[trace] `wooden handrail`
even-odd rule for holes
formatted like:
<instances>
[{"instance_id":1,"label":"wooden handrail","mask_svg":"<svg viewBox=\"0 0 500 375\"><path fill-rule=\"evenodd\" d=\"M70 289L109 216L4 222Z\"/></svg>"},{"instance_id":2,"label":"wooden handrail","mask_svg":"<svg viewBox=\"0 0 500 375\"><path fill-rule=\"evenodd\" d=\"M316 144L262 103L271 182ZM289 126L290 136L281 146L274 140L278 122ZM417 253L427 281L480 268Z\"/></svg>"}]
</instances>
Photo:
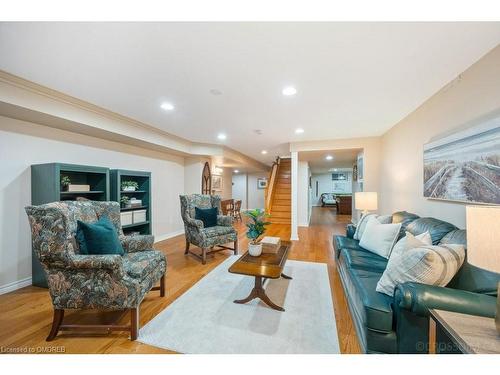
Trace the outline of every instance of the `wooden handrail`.
<instances>
[{"instance_id":1,"label":"wooden handrail","mask_svg":"<svg viewBox=\"0 0 500 375\"><path fill-rule=\"evenodd\" d=\"M276 160L271 167L270 176L268 180L268 184L265 191L265 211L267 214L271 214L271 210L272 202L275 190L276 181L280 162L280 158L277 158Z\"/></svg>"}]
</instances>

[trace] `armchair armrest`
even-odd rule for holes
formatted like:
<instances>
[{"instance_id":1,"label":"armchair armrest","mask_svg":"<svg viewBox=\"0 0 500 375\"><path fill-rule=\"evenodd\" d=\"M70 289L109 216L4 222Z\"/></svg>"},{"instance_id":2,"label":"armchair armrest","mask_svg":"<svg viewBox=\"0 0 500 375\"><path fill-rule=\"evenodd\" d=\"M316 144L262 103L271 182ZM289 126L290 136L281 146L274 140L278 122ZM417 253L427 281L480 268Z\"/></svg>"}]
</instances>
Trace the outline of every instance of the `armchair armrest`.
<instances>
[{"instance_id":1,"label":"armchair armrest","mask_svg":"<svg viewBox=\"0 0 500 375\"><path fill-rule=\"evenodd\" d=\"M204 225L202 221L200 220L189 218L188 218L184 221L186 225L187 225L194 228L196 230L200 230L204 228Z\"/></svg>"},{"instance_id":2,"label":"armchair armrest","mask_svg":"<svg viewBox=\"0 0 500 375\"><path fill-rule=\"evenodd\" d=\"M473 315L489 317L494 317L496 309L496 297L471 292L443 287L420 284L418 283L409 282L397 286L395 293L395 303L402 309L406 309L420 316L429 316L429 309L438 309Z\"/></svg>"},{"instance_id":3,"label":"armchair armrest","mask_svg":"<svg viewBox=\"0 0 500 375\"><path fill-rule=\"evenodd\" d=\"M149 250L153 249L154 239L154 235L136 235L134 236L120 236L120 241L123 248L126 253L131 253L141 251Z\"/></svg>"},{"instance_id":4,"label":"armchair armrest","mask_svg":"<svg viewBox=\"0 0 500 375\"><path fill-rule=\"evenodd\" d=\"M230 216L217 215L217 225L222 226L231 226L233 222L233 218Z\"/></svg>"},{"instance_id":5,"label":"armchair armrest","mask_svg":"<svg viewBox=\"0 0 500 375\"><path fill-rule=\"evenodd\" d=\"M122 274L123 272L123 263L121 255L73 255L69 258L69 262L67 266L74 269L91 270L103 270L101 269L112 271L112 272Z\"/></svg>"}]
</instances>

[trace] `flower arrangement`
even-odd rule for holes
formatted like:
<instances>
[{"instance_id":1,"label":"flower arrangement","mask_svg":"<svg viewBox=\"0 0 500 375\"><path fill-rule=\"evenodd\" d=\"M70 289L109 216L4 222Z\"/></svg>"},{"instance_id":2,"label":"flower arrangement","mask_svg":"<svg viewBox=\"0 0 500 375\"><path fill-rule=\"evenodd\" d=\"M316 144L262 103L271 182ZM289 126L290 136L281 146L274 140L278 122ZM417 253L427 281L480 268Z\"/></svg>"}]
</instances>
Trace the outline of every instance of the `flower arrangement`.
<instances>
[{"instance_id":1,"label":"flower arrangement","mask_svg":"<svg viewBox=\"0 0 500 375\"><path fill-rule=\"evenodd\" d=\"M67 176L61 176L61 180L60 183L63 188L63 190L67 190L69 185L71 184L71 181L69 177Z\"/></svg>"},{"instance_id":2,"label":"flower arrangement","mask_svg":"<svg viewBox=\"0 0 500 375\"><path fill-rule=\"evenodd\" d=\"M126 207L128 205L130 201L129 197L125 196L123 196L120 198L120 202L122 206L122 207Z\"/></svg>"},{"instance_id":3,"label":"flower arrangement","mask_svg":"<svg viewBox=\"0 0 500 375\"><path fill-rule=\"evenodd\" d=\"M122 181L121 186L122 191L134 191L138 190L139 186L137 182L135 181Z\"/></svg>"}]
</instances>

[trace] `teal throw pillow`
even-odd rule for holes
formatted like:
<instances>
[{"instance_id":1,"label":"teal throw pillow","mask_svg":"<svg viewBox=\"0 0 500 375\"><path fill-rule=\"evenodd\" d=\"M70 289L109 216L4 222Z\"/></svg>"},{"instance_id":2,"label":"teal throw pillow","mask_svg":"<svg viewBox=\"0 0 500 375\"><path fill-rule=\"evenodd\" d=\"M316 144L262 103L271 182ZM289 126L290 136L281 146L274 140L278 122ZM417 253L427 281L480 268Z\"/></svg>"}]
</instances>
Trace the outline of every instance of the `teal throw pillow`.
<instances>
[{"instance_id":1,"label":"teal throw pillow","mask_svg":"<svg viewBox=\"0 0 500 375\"><path fill-rule=\"evenodd\" d=\"M217 226L217 221L218 209L217 207L205 209L200 209L202 208L195 207L195 219L200 220L203 222L205 228Z\"/></svg>"},{"instance_id":2,"label":"teal throw pillow","mask_svg":"<svg viewBox=\"0 0 500 375\"><path fill-rule=\"evenodd\" d=\"M97 222L91 223L87 223L77 220L77 231L75 237L79 246L79 253L87 255L101 255L114 254L123 255L124 251L120 242L116 229L108 217L102 216Z\"/></svg>"}]
</instances>

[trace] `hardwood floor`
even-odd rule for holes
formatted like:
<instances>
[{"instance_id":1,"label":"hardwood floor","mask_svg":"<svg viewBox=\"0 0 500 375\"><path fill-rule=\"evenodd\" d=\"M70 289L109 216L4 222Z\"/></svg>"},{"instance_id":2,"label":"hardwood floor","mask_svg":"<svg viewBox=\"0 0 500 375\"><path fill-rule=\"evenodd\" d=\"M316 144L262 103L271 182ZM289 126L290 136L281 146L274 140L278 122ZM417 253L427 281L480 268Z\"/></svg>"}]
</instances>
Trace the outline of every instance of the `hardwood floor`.
<instances>
[{"instance_id":1,"label":"hardwood floor","mask_svg":"<svg viewBox=\"0 0 500 375\"><path fill-rule=\"evenodd\" d=\"M127 332L117 332L98 334L89 334L61 332L51 343L44 341L50 330L52 318L52 307L47 290L31 286L0 296L0 346L5 353L5 349L22 351L29 348L35 348L35 352L50 348L68 353L170 353L168 351L129 340ZM288 259L328 263L329 274L341 352L346 353L359 353L360 350L336 267L332 244L332 234L345 233L345 226L350 220L350 216L335 215L335 211L331 208L313 207L310 227L299 227L299 240L294 243ZM184 256L184 235L157 243L155 247L167 255L166 297L160 299L158 291L149 292L140 308L140 324L144 325L230 255L230 251L219 252L209 257L206 266L192 256ZM65 322L73 321L82 324L113 322L118 319L125 325L129 316L120 312L68 311L65 317ZM265 234L290 239L290 226L283 224L272 224ZM244 223L237 223L241 253L247 246Z\"/></svg>"}]
</instances>

